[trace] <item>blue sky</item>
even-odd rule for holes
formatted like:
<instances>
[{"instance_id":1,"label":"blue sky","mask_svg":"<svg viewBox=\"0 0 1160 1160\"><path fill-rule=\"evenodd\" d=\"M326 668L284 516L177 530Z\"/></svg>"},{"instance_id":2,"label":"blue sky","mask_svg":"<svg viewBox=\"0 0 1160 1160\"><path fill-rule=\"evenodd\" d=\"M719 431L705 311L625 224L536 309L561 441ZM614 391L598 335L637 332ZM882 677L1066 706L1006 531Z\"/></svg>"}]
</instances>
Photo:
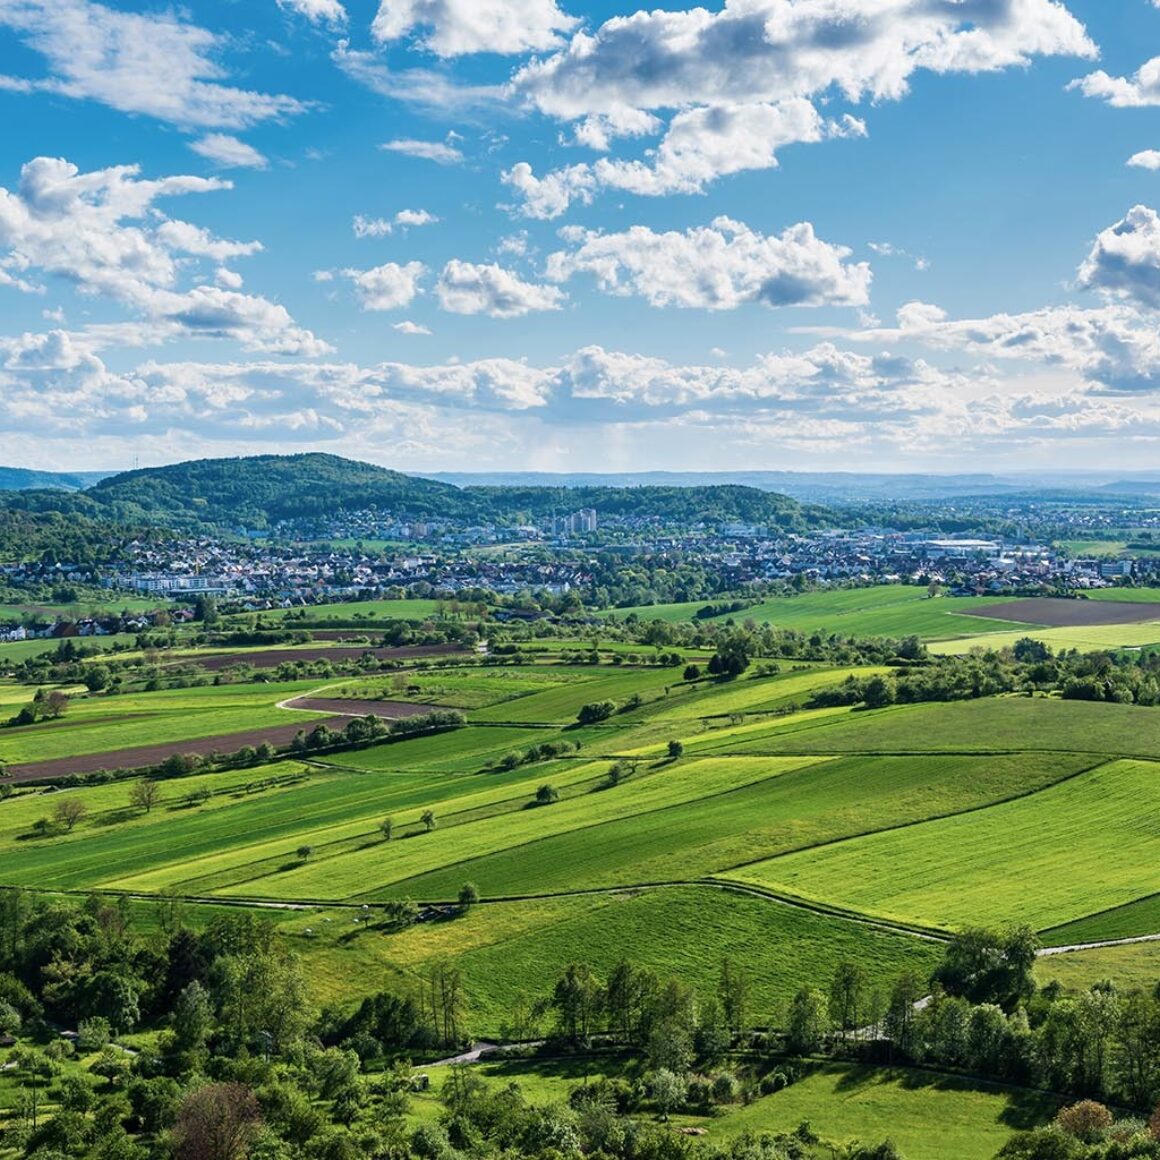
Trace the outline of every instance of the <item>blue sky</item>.
<instances>
[{"instance_id":1,"label":"blue sky","mask_svg":"<svg viewBox=\"0 0 1160 1160\"><path fill-rule=\"evenodd\" d=\"M209 455L321 449L408 470L858 469L862 471L1156 467L1160 424L1160 0L719 0L703 7L566 0L189 0L180 7L143 0L0 0L0 461L32 467L109 469Z\"/></svg>"}]
</instances>

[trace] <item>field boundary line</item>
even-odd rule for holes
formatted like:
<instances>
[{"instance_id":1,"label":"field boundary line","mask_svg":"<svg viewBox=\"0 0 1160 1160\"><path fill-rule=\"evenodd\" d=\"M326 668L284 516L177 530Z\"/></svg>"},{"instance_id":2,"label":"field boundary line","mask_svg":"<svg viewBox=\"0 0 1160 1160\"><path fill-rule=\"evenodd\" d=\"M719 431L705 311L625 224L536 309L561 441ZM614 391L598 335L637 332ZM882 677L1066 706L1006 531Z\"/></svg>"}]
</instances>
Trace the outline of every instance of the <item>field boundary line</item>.
<instances>
[{"instance_id":1,"label":"field boundary line","mask_svg":"<svg viewBox=\"0 0 1160 1160\"><path fill-rule=\"evenodd\" d=\"M747 896L826 918L831 918L931 942L948 942L952 936L942 931L895 923L857 912L828 907L745 883L707 877L703 878L588 888L539 894L517 894L481 898L475 906L486 906L587 897L609 897L685 889L706 889ZM278 900L256 896L223 896L161 892L156 894L138 891L110 889L85 890L21 888L27 893L50 895L123 897L140 902L175 900L196 905L243 907L278 910L301 911L332 909L362 911L368 904L349 899L340 901L319 899ZM454 900L417 900L418 906L435 908L458 905Z\"/></svg>"}]
</instances>

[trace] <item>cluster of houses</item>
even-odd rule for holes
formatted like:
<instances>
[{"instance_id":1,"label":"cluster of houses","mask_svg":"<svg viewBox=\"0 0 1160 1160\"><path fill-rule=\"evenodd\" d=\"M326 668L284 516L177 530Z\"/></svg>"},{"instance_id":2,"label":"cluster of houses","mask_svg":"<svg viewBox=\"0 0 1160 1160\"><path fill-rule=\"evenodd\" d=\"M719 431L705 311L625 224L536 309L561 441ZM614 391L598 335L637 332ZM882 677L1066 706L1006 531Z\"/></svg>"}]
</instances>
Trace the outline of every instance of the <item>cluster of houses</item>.
<instances>
[{"instance_id":1,"label":"cluster of houses","mask_svg":"<svg viewBox=\"0 0 1160 1160\"><path fill-rule=\"evenodd\" d=\"M510 596L525 592L586 593L620 559L647 557L649 566L666 567L693 562L715 571L729 590L800 577L815 583L938 583L953 595L1103 587L1127 582L1160 584L1160 556L1119 559L1074 558L1045 544L901 531L886 527L793 534L739 523L678 529L645 517L599 523L595 511L583 510L553 520L550 528L505 529L501 539L523 550L484 553L454 540L392 552L373 549L352 533L394 530L391 516L363 513L381 522L363 527L359 512L334 524L349 547L208 537L121 545L116 561L97 569L64 563L11 565L0 568L0 579L9 589L77 585L154 596L173 621L192 617L198 598L217 596L256 610L405 595L445 596L482 590ZM74 619L58 623L6 620L0 610L0 641L64 635L95 636L153 628L156 618L146 615ZM498 529L459 529L456 534L498 536ZM541 539L547 534L564 536L563 547Z\"/></svg>"}]
</instances>

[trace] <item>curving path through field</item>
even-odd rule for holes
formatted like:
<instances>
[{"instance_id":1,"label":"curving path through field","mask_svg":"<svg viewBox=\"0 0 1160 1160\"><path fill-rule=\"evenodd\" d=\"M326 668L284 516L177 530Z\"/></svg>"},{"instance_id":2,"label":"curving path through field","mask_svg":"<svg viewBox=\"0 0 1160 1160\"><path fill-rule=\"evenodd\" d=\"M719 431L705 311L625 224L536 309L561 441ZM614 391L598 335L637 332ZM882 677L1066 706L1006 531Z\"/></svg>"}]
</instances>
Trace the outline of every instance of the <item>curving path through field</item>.
<instances>
[{"instance_id":1,"label":"curving path through field","mask_svg":"<svg viewBox=\"0 0 1160 1160\"><path fill-rule=\"evenodd\" d=\"M76 755L36 762L14 763L6 766L5 781L11 783L43 781L106 770L139 770L157 766L175 754L205 757L215 753L232 753L246 746L257 747L264 743L280 748L287 747L305 725L322 725L340 732L351 718L372 715L389 720L428 713L436 706L384 701L366 701L326 697L321 695L336 685L329 683L307 693L276 704L279 709L312 714L309 718L281 725L263 726L246 731L116 750Z\"/></svg>"}]
</instances>

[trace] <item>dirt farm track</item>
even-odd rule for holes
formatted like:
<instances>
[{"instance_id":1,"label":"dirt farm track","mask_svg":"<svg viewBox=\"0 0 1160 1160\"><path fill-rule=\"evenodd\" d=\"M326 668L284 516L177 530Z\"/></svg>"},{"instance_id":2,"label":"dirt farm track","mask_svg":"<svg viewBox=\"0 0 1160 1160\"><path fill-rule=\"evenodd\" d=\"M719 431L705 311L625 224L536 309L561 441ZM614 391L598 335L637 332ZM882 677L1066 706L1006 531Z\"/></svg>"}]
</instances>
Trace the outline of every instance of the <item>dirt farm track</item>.
<instances>
[{"instance_id":1,"label":"dirt farm track","mask_svg":"<svg viewBox=\"0 0 1160 1160\"><path fill-rule=\"evenodd\" d=\"M1047 597L1022 599L963 612L962 615L1004 620L1039 627L1087 627L1160 621L1160 604L1085 600Z\"/></svg>"}]
</instances>

